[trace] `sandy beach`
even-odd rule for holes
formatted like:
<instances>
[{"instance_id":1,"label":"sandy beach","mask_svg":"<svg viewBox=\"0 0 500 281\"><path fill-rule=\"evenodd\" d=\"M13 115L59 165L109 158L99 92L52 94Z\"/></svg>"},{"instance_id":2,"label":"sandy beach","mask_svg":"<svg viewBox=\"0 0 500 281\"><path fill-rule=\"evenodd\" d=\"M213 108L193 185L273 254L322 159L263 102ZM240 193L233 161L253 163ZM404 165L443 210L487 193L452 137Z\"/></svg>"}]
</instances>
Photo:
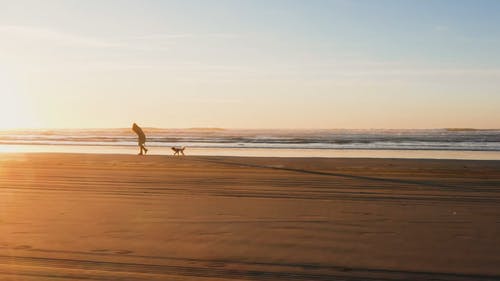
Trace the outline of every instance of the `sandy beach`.
<instances>
[{"instance_id":1,"label":"sandy beach","mask_svg":"<svg viewBox=\"0 0 500 281\"><path fill-rule=\"evenodd\" d=\"M0 280L373 280L500 280L500 161L389 159L284 158L191 156L186 157L47 153L19 154L0 154Z\"/></svg>"}]
</instances>

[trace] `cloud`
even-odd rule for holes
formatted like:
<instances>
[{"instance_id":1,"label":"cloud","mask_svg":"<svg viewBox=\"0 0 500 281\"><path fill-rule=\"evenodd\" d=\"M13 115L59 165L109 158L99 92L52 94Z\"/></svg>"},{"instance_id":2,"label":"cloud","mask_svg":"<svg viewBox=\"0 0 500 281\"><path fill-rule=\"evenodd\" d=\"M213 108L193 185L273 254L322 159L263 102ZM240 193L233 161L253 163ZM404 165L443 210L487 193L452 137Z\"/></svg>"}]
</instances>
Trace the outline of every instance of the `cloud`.
<instances>
[{"instance_id":1,"label":"cloud","mask_svg":"<svg viewBox=\"0 0 500 281\"><path fill-rule=\"evenodd\" d=\"M140 35L132 38L132 39L145 40L143 39L150 40L167 40L184 39L203 38L201 39L210 38L236 38L240 36L238 34L228 33L179 33L175 34L167 33L155 33L157 34L152 34Z\"/></svg>"},{"instance_id":2,"label":"cloud","mask_svg":"<svg viewBox=\"0 0 500 281\"><path fill-rule=\"evenodd\" d=\"M230 98L190 98L182 97L181 99L183 103L189 103L208 104L237 104L242 103L242 100L238 99Z\"/></svg>"},{"instance_id":3,"label":"cloud","mask_svg":"<svg viewBox=\"0 0 500 281\"><path fill-rule=\"evenodd\" d=\"M147 52L168 50L171 45L181 40L202 39L218 39L235 38L239 35L228 33L179 33L173 34L165 33L149 34L110 39L87 36L45 27L41 27L17 25L0 25L0 48L9 46L16 50L25 47L31 48L34 46L51 48L56 47L91 48L100 49L119 49L133 51L142 51Z\"/></svg>"},{"instance_id":4,"label":"cloud","mask_svg":"<svg viewBox=\"0 0 500 281\"><path fill-rule=\"evenodd\" d=\"M105 48L120 47L124 45L117 42L111 42L106 40L74 34L52 29L39 27L27 26L3 25L5 26L0 26L0 35L5 40L9 40L13 39L18 40L28 40L33 43L33 40L38 41L54 43L59 45L88 47L95 48Z\"/></svg>"}]
</instances>

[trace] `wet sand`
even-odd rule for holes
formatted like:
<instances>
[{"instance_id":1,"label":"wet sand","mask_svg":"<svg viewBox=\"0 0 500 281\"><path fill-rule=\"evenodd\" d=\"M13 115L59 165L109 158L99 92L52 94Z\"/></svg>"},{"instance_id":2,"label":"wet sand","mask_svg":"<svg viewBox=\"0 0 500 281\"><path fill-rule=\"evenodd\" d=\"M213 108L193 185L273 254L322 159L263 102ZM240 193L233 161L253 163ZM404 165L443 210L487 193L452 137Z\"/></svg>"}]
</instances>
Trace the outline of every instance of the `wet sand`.
<instances>
[{"instance_id":1,"label":"wet sand","mask_svg":"<svg viewBox=\"0 0 500 281\"><path fill-rule=\"evenodd\" d=\"M472 161L450 160L221 157L199 156L195 157L71 154L0 154L0 280L357 280L500 280L500 161Z\"/></svg>"},{"instance_id":2,"label":"wet sand","mask_svg":"<svg viewBox=\"0 0 500 281\"><path fill-rule=\"evenodd\" d=\"M390 158L415 159L443 159L466 160L500 160L500 151L440 150L388 150L366 149L299 149L267 148L212 148L188 147L186 154L190 156L216 156L259 157L322 158ZM129 155L137 153L138 150L136 146L113 145L102 145L98 146L86 145L56 145L4 144L0 143L0 153L74 153L83 154L122 154ZM150 155L172 155L171 147L159 146L151 146Z\"/></svg>"}]
</instances>

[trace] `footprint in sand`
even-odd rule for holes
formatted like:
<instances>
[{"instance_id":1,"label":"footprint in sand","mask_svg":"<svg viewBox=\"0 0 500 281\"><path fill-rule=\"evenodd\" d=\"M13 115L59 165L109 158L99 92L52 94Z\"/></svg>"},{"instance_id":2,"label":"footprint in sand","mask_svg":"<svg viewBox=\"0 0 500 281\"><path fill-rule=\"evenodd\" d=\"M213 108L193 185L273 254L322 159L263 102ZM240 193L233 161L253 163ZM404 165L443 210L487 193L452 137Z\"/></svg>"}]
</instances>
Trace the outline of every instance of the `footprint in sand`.
<instances>
[{"instance_id":1,"label":"footprint in sand","mask_svg":"<svg viewBox=\"0 0 500 281\"><path fill-rule=\"evenodd\" d=\"M118 254L125 255L133 253L132 251L126 250L118 250L113 253Z\"/></svg>"},{"instance_id":2,"label":"footprint in sand","mask_svg":"<svg viewBox=\"0 0 500 281\"><path fill-rule=\"evenodd\" d=\"M90 251L94 252L101 253L109 252L111 250L105 249L94 249Z\"/></svg>"},{"instance_id":3,"label":"footprint in sand","mask_svg":"<svg viewBox=\"0 0 500 281\"><path fill-rule=\"evenodd\" d=\"M211 262L207 265L210 267L219 268L224 267L227 265L223 262L215 261Z\"/></svg>"},{"instance_id":4,"label":"footprint in sand","mask_svg":"<svg viewBox=\"0 0 500 281\"><path fill-rule=\"evenodd\" d=\"M95 249L90 251L93 251L91 252L98 253L117 254L124 255L133 253L132 251L126 250L119 250L101 249Z\"/></svg>"},{"instance_id":5,"label":"footprint in sand","mask_svg":"<svg viewBox=\"0 0 500 281\"><path fill-rule=\"evenodd\" d=\"M32 247L28 245L22 245L14 247L14 249L19 250L24 250L31 249Z\"/></svg>"}]
</instances>

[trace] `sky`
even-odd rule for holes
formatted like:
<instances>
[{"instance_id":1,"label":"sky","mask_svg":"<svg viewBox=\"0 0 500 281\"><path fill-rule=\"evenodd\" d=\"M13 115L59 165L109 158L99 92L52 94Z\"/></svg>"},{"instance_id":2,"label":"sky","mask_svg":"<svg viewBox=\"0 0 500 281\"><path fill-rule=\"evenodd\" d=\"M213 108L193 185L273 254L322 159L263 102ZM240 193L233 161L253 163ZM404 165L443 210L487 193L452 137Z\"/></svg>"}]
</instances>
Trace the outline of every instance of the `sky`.
<instances>
[{"instance_id":1,"label":"sky","mask_svg":"<svg viewBox=\"0 0 500 281\"><path fill-rule=\"evenodd\" d=\"M33 128L86 128L129 127L133 121L147 127L180 128L206 127L235 128L500 128L500 1L395 0L391 1L303 0L245 0L113 1L107 0L65 1L0 1L0 129Z\"/></svg>"}]
</instances>

